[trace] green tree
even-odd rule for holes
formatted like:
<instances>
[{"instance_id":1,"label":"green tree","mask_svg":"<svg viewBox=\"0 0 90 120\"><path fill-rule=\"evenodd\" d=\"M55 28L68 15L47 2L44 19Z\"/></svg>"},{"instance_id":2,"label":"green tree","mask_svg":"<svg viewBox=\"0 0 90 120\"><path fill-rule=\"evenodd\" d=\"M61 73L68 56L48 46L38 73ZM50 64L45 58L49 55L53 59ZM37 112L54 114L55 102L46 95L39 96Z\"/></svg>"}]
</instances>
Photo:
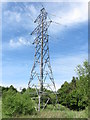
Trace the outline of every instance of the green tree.
<instances>
[{"instance_id":1,"label":"green tree","mask_svg":"<svg viewBox=\"0 0 90 120\"><path fill-rule=\"evenodd\" d=\"M85 76L89 75L89 65L87 60L86 59L83 63L83 65L78 65L75 70L79 77L81 76L85 77Z\"/></svg>"},{"instance_id":2,"label":"green tree","mask_svg":"<svg viewBox=\"0 0 90 120\"><path fill-rule=\"evenodd\" d=\"M64 83L58 91L59 95L58 94L59 102L60 104L61 102L61 104L66 106L70 108L70 109L77 110L85 109L88 105L89 100L88 99L88 93L89 95L88 90L88 86L89 76L88 78L89 74L89 66L87 61L85 61L84 60L83 65L79 65L76 67L76 71L78 75L78 77L74 77L74 75L70 83L66 82Z\"/></svg>"}]
</instances>

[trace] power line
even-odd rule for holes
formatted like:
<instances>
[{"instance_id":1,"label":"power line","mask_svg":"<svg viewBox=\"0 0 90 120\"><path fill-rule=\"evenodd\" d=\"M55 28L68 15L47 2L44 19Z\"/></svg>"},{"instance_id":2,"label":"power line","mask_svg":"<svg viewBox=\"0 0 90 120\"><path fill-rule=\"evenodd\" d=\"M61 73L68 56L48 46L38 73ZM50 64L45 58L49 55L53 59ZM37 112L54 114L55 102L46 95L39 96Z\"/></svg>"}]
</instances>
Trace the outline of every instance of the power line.
<instances>
[{"instance_id":1,"label":"power line","mask_svg":"<svg viewBox=\"0 0 90 120\"><path fill-rule=\"evenodd\" d=\"M67 25L64 25L58 22L52 20L52 22L58 25L63 25L61 26L67 27Z\"/></svg>"},{"instance_id":2,"label":"power line","mask_svg":"<svg viewBox=\"0 0 90 120\"><path fill-rule=\"evenodd\" d=\"M25 5L24 4L23 2L20 6L27 15L28 16L30 17L33 22L34 20L30 13L28 13L28 10L27 10Z\"/></svg>"},{"instance_id":3,"label":"power line","mask_svg":"<svg viewBox=\"0 0 90 120\"><path fill-rule=\"evenodd\" d=\"M67 25L64 25L60 23L53 20L49 17L50 13L49 12L48 17L52 22L53 23L58 24L56 25L61 25L65 27L67 27ZM53 15L52 13L52 15L56 17L56 15ZM60 16L59 18L61 18Z\"/></svg>"},{"instance_id":4,"label":"power line","mask_svg":"<svg viewBox=\"0 0 90 120\"><path fill-rule=\"evenodd\" d=\"M50 35L49 36L49 37L55 39L59 40L63 40L64 38L55 37L55 34L54 37Z\"/></svg>"},{"instance_id":5,"label":"power line","mask_svg":"<svg viewBox=\"0 0 90 120\"><path fill-rule=\"evenodd\" d=\"M59 17L57 18L62 19L62 17L60 17L54 14L49 13L49 15L51 15L55 17Z\"/></svg>"}]
</instances>

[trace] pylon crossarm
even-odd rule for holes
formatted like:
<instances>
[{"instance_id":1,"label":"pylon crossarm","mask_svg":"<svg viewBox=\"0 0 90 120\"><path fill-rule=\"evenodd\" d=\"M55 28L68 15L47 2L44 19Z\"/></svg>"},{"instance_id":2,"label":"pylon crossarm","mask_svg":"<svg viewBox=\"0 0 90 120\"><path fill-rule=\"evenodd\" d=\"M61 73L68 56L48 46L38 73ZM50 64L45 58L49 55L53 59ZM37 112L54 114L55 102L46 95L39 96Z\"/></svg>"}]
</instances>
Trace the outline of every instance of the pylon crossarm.
<instances>
[{"instance_id":1,"label":"pylon crossarm","mask_svg":"<svg viewBox=\"0 0 90 120\"><path fill-rule=\"evenodd\" d=\"M39 18L41 17L41 13L36 19L34 22L34 23L39 22L40 22L40 19Z\"/></svg>"},{"instance_id":2,"label":"pylon crossarm","mask_svg":"<svg viewBox=\"0 0 90 120\"><path fill-rule=\"evenodd\" d=\"M41 24L39 25L35 28L31 34L31 35L35 34L40 31L41 27L42 27Z\"/></svg>"},{"instance_id":3,"label":"pylon crossarm","mask_svg":"<svg viewBox=\"0 0 90 120\"><path fill-rule=\"evenodd\" d=\"M43 13L42 10L41 13L36 19L34 22L35 24L37 21L38 25L41 21L42 13ZM47 19L47 12L45 11L43 16L44 20Z\"/></svg>"},{"instance_id":4,"label":"pylon crossarm","mask_svg":"<svg viewBox=\"0 0 90 120\"><path fill-rule=\"evenodd\" d=\"M40 23L34 30L31 34L31 35L35 34L39 32L40 34L42 26ZM48 22L43 22L43 31L47 31L47 30L50 25L50 23L53 21L46 21Z\"/></svg>"}]
</instances>

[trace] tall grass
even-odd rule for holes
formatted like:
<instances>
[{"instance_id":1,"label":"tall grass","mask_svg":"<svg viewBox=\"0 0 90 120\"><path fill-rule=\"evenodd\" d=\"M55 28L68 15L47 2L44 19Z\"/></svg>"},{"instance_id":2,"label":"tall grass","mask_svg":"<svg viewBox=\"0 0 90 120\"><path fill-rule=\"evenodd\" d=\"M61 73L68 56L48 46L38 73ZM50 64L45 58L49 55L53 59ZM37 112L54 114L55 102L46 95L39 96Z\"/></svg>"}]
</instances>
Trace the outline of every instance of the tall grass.
<instances>
[{"instance_id":1,"label":"tall grass","mask_svg":"<svg viewBox=\"0 0 90 120\"><path fill-rule=\"evenodd\" d=\"M19 117L26 118L88 118L88 109L81 111L76 111L70 110L67 108L61 105L59 105L59 109L57 109L58 105L57 107L53 107L52 105L48 105L46 109L45 110L41 110L41 111L36 114L38 115L25 116L21 116Z\"/></svg>"}]
</instances>

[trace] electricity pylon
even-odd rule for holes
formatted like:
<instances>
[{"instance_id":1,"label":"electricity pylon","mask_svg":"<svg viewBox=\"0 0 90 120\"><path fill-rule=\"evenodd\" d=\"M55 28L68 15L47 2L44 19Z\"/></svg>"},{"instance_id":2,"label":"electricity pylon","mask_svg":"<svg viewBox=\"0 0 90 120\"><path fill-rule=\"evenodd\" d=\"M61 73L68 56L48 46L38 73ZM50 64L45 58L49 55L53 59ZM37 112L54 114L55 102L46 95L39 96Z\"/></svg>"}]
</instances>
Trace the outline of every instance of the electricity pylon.
<instances>
[{"instance_id":1,"label":"electricity pylon","mask_svg":"<svg viewBox=\"0 0 90 120\"><path fill-rule=\"evenodd\" d=\"M30 87L33 80L34 82L32 85L33 86L35 87L38 95L38 111L40 111L40 108L44 108L45 106L43 104L43 97L45 94L44 88L46 88L52 90L55 94L56 90L56 89L53 76L51 67L50 62L49 51L49 47L48 38L49 40L48 29L49 27L51 22L53 22L48 18L47 14L48 15L45 9L46 8L42 8L39 15L34 22L35 23L39 24L38 25L31 34L32 35L36 35L36 39L35 37L33 44L35 45L35 50L34 63L33 67L31 71L31 75L30 80L28 84L29 88ZM46 103L45 105L47 104L50 98L48 98ZM36 82L38 81L39 82L39 86ZM34 81L35 77L36 79L36 81ZM35 82L36 83L36 84L35 86Z\"/></svg>"}]
</instances>

